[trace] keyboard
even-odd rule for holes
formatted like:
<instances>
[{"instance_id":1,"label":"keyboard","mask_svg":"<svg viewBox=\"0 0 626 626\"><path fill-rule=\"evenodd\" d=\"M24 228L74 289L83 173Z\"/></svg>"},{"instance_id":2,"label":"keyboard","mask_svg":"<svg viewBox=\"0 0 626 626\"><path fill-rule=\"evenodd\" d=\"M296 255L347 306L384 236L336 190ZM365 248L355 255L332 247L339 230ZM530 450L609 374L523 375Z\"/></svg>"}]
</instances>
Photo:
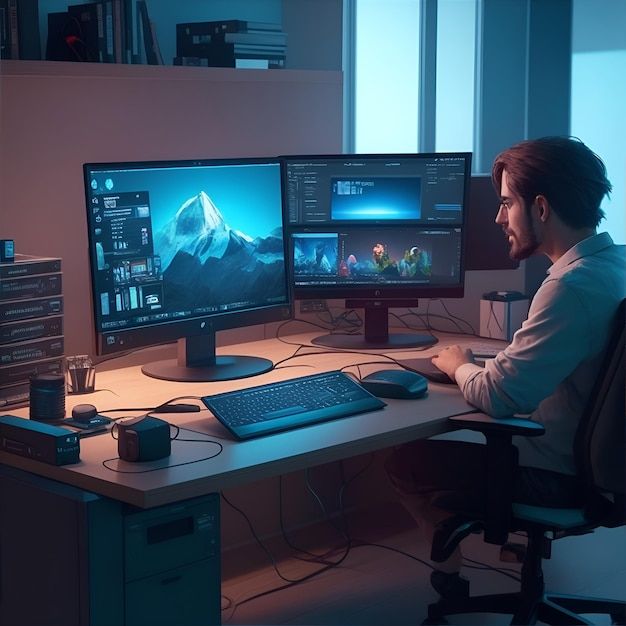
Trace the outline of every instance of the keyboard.
<instances>
[{"instance_id":1,"label":"keyboard","mask_svg":"<svg viewBox=\"0 0 626 626\"><path fill-rule=\"evenodd\" d=\"M508 344L502 342L499 346L492 343L473 343L467 346L472 350L475 357L479 359L494 358L498 353L502 351L506 348Z\"/></svg>"},{"instance_id":2,"label":"keyboard","mask_svg":"<svg viewBox=\"0 0 626 626\"><path fill-rule=\"evenodd\" d=\"M332 371L213 395L203 397L202 401L220 422L239 440L243 440L383 408L387 404L368 392L351 377L341 371Z\"/></svg>"}]
</instances>

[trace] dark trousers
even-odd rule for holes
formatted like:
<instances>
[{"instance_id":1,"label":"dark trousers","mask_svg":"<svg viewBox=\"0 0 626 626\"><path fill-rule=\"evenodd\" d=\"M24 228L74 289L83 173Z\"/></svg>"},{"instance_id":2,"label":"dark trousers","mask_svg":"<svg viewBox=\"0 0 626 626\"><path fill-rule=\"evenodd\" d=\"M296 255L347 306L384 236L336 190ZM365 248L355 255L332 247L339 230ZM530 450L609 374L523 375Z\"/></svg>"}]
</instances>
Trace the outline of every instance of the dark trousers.
<instances>
[{"instance_id":1,"label":"dark trousers","mask_svg":"<svg viewBox=\"0 0 626 626\"><path fill-rule=\"evenodd\" d=\"M397 447L386 463L386 470L396 489L403 495L418 495L429 499L431 504L446 509L446 502L451 502L455 511L480 513L483 509L485 486L489 480L486 469L485 446L478 443L437 439L431 440L419 440ZM580 503L581 486L576 477L536 468L520 467L516 472L513 498L516 502L540 506L564 507L575 506Z\"/></svg>"}]
</instances>

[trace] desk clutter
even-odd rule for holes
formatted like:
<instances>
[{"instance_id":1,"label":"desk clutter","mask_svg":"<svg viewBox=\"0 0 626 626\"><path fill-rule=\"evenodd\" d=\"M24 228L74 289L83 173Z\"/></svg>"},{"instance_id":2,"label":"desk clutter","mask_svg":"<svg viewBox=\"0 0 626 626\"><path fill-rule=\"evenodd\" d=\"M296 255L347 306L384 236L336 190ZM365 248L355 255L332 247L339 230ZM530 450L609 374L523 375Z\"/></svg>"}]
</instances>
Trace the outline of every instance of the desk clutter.
<instances>
[{"instance_id":1,"label":"desk clutter","mask_svg":"<svg viewBox=\"0 0 626 626\"><path fill-rule=\"evenodd\" d=\"M0 408L14 408L27 405L29 400L31 377L63 373L64 337L61 259L15 254L14 261L0 263Z\"/></svg>"}]
</instances>

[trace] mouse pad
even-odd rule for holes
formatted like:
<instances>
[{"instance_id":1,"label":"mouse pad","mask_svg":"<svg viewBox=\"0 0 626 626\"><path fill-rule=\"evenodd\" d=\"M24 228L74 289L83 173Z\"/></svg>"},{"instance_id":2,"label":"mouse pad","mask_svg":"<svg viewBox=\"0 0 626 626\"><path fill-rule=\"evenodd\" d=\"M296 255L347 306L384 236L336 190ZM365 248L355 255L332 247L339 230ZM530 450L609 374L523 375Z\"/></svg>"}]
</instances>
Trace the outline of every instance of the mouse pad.
<instances>
[{"instance_id":1,"label":"mouse pad","mask_svg":"<svg viewBox=\"0 0 626 626\"><path fill-rule=\"evenodd\" d=\"M455 381L450 378L433 364L430 357L423 357L421 358L403 359L397 361L404 367L414 371L422 375L430 381L446 384L456 384Z\"/></svg>"}]
</instances>

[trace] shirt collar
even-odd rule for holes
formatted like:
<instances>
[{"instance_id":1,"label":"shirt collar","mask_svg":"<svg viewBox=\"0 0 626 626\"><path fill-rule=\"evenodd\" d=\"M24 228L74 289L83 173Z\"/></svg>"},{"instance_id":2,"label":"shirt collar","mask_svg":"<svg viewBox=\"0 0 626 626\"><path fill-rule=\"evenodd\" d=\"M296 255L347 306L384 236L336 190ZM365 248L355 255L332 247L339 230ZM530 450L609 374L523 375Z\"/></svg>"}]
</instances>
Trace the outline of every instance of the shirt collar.
<instances>
[{"instance_id":1,"label":"shirt collar","mask_svg":"<svg viewBox=\"0 0 626 626\"><path fill-rule=\"evenodd\" d=\"M583 257L595 254L601 250L613 245L613 240L607 232L596 234L584 239L573 246L554 263L546 272L550 274L563 268L575 261Z\"/></svg>"}]
</instances>

